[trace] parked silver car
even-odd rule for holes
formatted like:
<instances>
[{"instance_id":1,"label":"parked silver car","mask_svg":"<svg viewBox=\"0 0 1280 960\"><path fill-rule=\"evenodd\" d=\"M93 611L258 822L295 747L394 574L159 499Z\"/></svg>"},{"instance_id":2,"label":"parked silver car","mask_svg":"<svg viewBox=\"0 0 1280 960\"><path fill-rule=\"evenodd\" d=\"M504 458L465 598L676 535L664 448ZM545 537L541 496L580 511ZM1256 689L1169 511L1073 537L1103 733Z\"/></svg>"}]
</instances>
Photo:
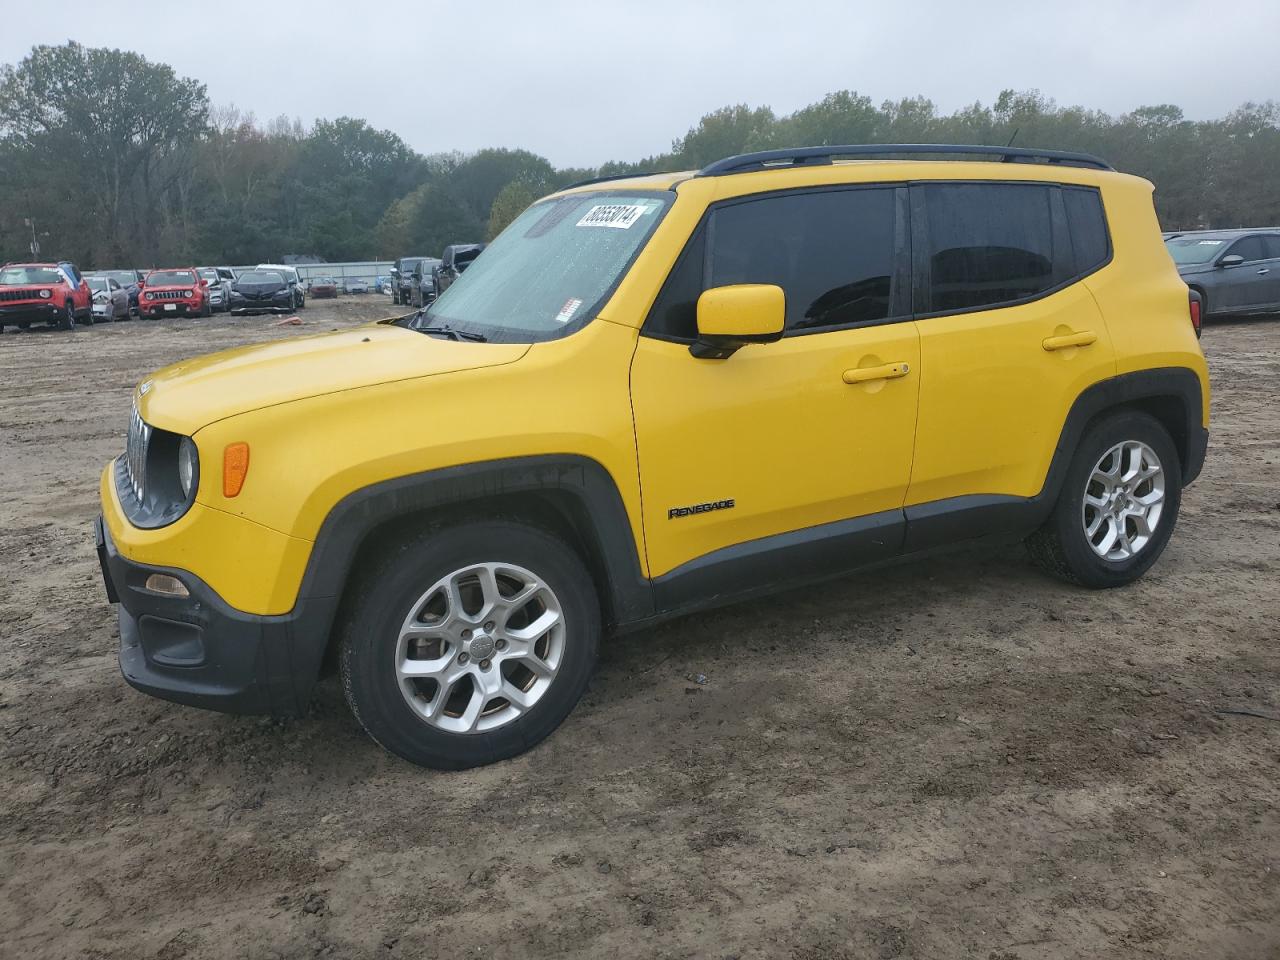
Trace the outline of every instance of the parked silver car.
<instances>
[{"instance_id":1,"label":"parked silver car","mask_svg":"<svg viewBox=\"0 0 1280 960\"><path fill-rule=\"evenodd\" d=\"M231 286L235 278L232 270L228 267L201 267L196 270L200 278L208 281L208 293L211 312L228 312L230 308L230 300Z\"/></svg>"},{"instance_id":2,"label":"parked silver car","mask_svg":"<svg viewBox=\"0 0 1280 960\"><path fill-rule=\"evenodd\" d=\"M1166 246L1185 282L1200 295L1204 317L1236 314L1259 314L1280 312L1280 228L1254 228L1253 229L1186 232L1166 239Z\"/></svg>"},{"instance_id":3,"label":"parked silver car","mask_svg":"<svg viewBox=\"0 0 1280 960\"><path fill-rule=\"evenodd\" d=\"M101 275L85 275L85 279L91 291L91 315L94 323L126 320L130 318L130 306L128 290L112 277Z\"/></svg>"}]
</instances>

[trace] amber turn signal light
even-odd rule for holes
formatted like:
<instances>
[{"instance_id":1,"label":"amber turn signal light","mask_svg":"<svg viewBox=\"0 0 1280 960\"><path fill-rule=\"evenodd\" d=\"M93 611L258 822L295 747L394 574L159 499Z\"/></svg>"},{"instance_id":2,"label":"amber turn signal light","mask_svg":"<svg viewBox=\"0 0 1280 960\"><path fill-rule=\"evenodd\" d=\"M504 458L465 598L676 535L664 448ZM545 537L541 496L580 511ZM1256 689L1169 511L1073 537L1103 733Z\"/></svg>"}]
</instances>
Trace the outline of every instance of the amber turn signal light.
<instances>
[{"instance_id":1,"label":"amber turn signal light","mask_svg":"<svg viewBox=\"0 0 1280 960\"><path fill-rule=\"evenodd\" d=\"M247 443L238 442L227 445L224 450L223 467L223 495L227 498L234 498L241 492L247 473L249 465L249 447Z\"/></svg>"}]
</instances>

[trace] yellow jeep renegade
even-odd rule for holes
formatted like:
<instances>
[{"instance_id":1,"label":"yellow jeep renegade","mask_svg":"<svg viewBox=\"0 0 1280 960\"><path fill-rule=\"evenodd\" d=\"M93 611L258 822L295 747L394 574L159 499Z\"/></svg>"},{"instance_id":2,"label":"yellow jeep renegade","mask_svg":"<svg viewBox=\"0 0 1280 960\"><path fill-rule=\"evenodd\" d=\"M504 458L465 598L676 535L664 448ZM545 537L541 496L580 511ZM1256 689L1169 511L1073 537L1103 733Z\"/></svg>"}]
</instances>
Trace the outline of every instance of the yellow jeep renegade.
<instances>
[{"instance_id":1,"label":"yellow jeep renegade","mask_svg":"<svg viewBox=\"0 0 1280 960\"><path fill-rule=\"evenodd\" d=\"M1149 184L1085 155L991 147L815 147L737 156L695 172L585 182L541 200L518 217L428 310L379 325L240 349L173 365L138 385L124 453L102 472L98 545L110 599L119 603L122 673L137 689L182 703L235 712L295 713L306 705L324 662L336 662L352 710L378 743L417 764L454 769L511 757L542 740L568 715L589 680L601 635L953 542L995 534L1025 537L1033 559L1085 587L1122 586L1142 575L1162 553L1175 527L1182 488L1199 474L1206 450L1209 392L1195 305L1162 244Z\"/></svg>"}]
</instances>

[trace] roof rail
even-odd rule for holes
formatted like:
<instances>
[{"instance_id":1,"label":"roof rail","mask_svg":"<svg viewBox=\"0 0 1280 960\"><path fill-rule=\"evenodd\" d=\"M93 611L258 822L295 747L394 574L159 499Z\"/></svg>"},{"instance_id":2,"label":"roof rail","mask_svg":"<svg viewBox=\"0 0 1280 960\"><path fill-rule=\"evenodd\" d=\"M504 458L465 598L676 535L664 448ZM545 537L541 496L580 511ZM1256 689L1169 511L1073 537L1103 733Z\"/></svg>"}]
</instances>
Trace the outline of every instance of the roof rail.
<instances>
[{"instance_id":1,"label":"roof rail","mask_svg":"<svg viewBox=\"0 0 1280 960\"><path fill-rule=\"evenodd\" d=\"M876 157L897 158L909 155L939 155L996 157L1001 162L1045 163L1108 170L1114 169L1100 158L1083 153L988 145L935 144L869 144L794 148L754 152L726 158L710 164L699 171L698 176L704 177L729 175L772 168L831 164L835 158L871 158Z\"/></svg>"},{"instance_id":2,"label":"roof rail","mask_svg":"<svg viewBox=\"0 0 1280 960\"><path fill-rule=\"evenodd\" d=\"M656 175L654 171L639 172L620 174L590 178L575 182L563 187L558 188L558 190L567 190L589 185L625 179L637 178Z\"/></svg>"}]
</instances>

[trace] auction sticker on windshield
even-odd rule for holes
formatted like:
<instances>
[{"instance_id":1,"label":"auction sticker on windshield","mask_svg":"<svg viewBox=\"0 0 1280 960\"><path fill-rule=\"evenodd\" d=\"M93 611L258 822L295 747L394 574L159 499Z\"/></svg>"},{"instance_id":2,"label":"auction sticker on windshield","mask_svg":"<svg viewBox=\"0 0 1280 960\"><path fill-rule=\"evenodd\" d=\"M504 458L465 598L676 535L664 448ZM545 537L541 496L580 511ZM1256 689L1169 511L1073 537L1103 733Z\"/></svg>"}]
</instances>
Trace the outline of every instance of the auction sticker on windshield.
<instances>
[{"instance_id":1,"label":"auction sticker on windshield","mask_svg":"<svg viewBox=\"0 0 1280 960\"><path fill-rule=\"evenodd\" d=\"M582 304L581 298L569 298L555 318L557 322L563 324L569 322Z\"/></svg>"},{"instance_id":2,"label":"auction sticker on windshield","mask_svg":"<svg viewBox=\"0 0 1280 960\"><path fill-rule=\"evenodd\" d=\"M600 204L592 207L577 223L577 227L603 227L627 229L634 225L637 221L648 209L648 205L640 204Z\"/></svg>"}]
</instances>

